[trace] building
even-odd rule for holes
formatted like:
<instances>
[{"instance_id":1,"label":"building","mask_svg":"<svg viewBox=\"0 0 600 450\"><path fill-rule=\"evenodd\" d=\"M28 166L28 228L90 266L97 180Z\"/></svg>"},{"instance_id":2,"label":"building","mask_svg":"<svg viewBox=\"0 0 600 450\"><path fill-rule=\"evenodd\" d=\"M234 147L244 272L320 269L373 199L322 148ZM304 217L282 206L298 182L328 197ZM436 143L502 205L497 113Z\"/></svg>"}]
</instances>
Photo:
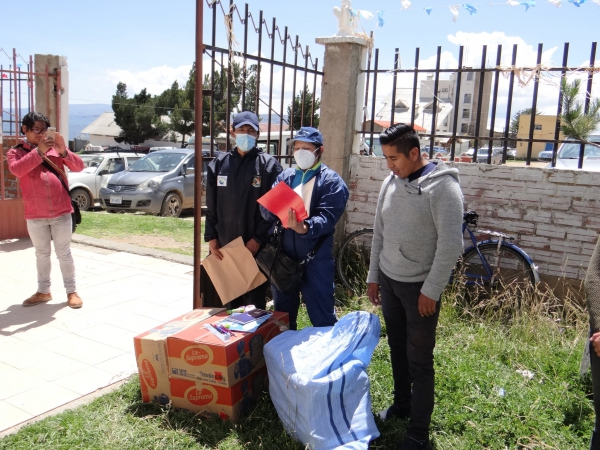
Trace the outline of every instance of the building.
<instances>
[{"instance_id":1,"label":"building","mask_svg":"<svg viewBox=\"0 0 600 450\"><path fill-rule=\"evenodd\" d=\"M557 121L557 115L536 115L535 120L533 138L538 139L554 140ZM530 115L521 114L519 118L519 126L517 135L517 139L529 139L531 118ZM534 142L532 146L532 158L536 159L539 152L546 150L552 151L554 147L553 142ZM516 146L517 152L517 158L524 158L527 156L528 142L519 141ZM561 130L559 136L559 140L565 139Z\"/></svg>"},{"instance_id":2,"label":"building","mask_svg":"<svg viewBox=\"0 0 600 450\"><path fill-rule=\"evenodd\" d=\"M437 101L437 113L435 127L435 134L453 134L454 115L458 113L456 135L475 135L477 120L477 111L479 104L479 92L483 74L476 72L462 72L461 74L459 103L455 106L458 74L453 72L448 80L438 80ZM426 134L432 134L433 106L435 84L434 75L428 75L426 80L421 81L419 85L414 109L415 124L419 125L426 130ZM412 114L413 88L397 87L396 92L394 118L394 122L410 123ZM488 134L487 127L490 103L491 85L491 77L488 73L483 80L483 85L479 135ZM375 119L381 121L389 121L391 117L391 110L392 92L383 101L384 105L376 115Z\"/></svg>"},{"instance_id":3,"label":"building","mask_svg":"<svg viewBox=\"0 0 600 450\"><path fill-rule=\"evenodd\" d=\"M115 138L119 136L121 132L121 128L116 123L114 113L111 111L102 114L90 124L82 130L82 133L89 135L89 144L95 146L109 147L110 146L118 146L124 148L130 148L127 144L115 142ZM168 133L175 135L175 142L164 140L147 140L141 145L149 147L181 147L182 136L178 133ZM169 121L167 115L160 118L164 121Z\"/></svg>"}]
</instances>

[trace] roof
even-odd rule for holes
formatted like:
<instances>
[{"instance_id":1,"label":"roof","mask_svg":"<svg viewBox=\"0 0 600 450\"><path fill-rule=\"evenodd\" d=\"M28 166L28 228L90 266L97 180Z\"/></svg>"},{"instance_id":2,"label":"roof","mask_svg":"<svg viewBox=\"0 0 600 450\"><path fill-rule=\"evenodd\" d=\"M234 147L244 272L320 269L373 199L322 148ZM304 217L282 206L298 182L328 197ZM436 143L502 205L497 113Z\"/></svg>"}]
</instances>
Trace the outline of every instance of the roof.
<instances>
[{"instance_id":1,"label":"roof","mask_svg":"<svg viewBox=\"0 0 600 450\"><path fill-rule=\"evenodd\" d=\"M391 120L376 120L378 119L374 120L374 123L381 126L385 128L391 126L390 121ZM426 129L420 126L415 123L413 126L414 130L418 132L426 132ZM401 122L397 122L395 123L399 123Z\"/></svg>"},{"instance_id":2,"label":"roof","mask_svg":"<svg viewBox=\"0 0 600 450\"><path fill-rule=\"evenodd\" d=\"M90 124L82 130L82 134L83 133L94 135L117 137L119 136L122 130L115 122L115 117L113 112L105 112L98 117Z\"/></svg>"},{"instance_id":3,"label":"roof","mask_svg":"<svg viewBox=\"0 0 600 450\"><path fill-rule=\"evenodd\" d=\"M281 128L284 132L285 131L289 129L289 125L287 124L271 124L270 131L271 132L279 132ZM269 127L269 123L261 123L263 122L259 123L259 126L261 133L264 132L268 131Z\"/></svg>"}]
</instances>

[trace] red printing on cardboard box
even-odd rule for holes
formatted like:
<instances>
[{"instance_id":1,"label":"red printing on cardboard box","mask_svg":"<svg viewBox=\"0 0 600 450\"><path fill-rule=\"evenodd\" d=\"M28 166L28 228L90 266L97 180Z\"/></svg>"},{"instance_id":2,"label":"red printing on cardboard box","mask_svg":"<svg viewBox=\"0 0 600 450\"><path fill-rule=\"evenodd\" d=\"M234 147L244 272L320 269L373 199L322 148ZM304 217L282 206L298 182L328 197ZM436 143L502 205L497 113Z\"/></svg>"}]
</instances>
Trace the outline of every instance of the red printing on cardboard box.
<instances>
[{"instance_id":1,"label":"red printing on cardboard box","mask_svg":"<svg viewBox=\"0 0 600 450\"><path fill-rule=\"evenodd\" d=\"M145 381L151 389L156 389L158 384L158 379L155 371L151 363L145 358L142 362L142 375Z\"/></svg>"},{"instance_id":2,"label":"red printing on cardboard box","mask_svg":"<svg viewBox=\"0 0 600 450\"><path fill-rule=\"evenodd\" d=\"M182 356L184 360L189 364L195 366L201 366L209 361L209 355L207 351L201 348L188 348Z\"/></svg>"},{"instance_id":3,"label":"red printing on cardboard box","mask_svg":"<svg viewBox=\"0 0 600 450\"><path fill-rule=\"evenodd\" d=\"M210 404L213 400L213 393L209 390L205 388L201 390L194 388L187 392L187 400L191 403L195 405L202 406Z\"/></svg>"}]
</instances>

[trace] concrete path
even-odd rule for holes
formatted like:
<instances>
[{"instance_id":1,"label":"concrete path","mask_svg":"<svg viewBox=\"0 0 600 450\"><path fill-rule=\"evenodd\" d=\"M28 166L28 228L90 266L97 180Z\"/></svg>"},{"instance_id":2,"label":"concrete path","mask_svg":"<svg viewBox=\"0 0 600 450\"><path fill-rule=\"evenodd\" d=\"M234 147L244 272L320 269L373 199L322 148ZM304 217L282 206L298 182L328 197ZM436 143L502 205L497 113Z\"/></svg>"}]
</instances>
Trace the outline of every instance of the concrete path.
<instances>
[{"instance_id":1,"label":"concrete path","mask_svg":"<svg viewBox=\"0 0 600 450\"><path fill-rule=\"evenodd\" d=\"M120 381L137 372L133 346L133 337L192 309L193 271L189 257L174 257L175 262L148 256L151 252L144 250L134 254L135 249L128 245L123 252L123 246L74 235L74 239L94 246L73 243L72 250L75 260L78 291L85 304L77 311L68 307L58 263L53 253L52 268L52 302L32 307L23 308L20 304L37 290L34 250L29 239L0 241L0 435L23 423L68 404L100 389Z\"/></svg>"}]
</instances>

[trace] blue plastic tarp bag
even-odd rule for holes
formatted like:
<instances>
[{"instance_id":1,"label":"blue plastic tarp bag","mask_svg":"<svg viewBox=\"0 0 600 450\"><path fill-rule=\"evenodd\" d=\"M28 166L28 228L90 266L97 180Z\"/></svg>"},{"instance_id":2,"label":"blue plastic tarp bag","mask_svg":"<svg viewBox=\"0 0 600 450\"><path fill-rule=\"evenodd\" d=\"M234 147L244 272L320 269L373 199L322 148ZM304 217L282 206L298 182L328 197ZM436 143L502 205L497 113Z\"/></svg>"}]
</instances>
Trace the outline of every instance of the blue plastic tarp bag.
<instances>
[{"instance_id":1,"label":"blue plastic tarp bag","mask_svg":"<svg viewBox=\"0 0 600 450\"><path fill-rule=\"evenodd\" d=\"M380 337L380 324L378 316L365 312L353 312L343 317L332 327L308 328L298 331L286 331L265 345L264 353L268 370L270 395L279 416L289 434L314 450L343 449L368 449L369 442L379 436L372 412L369 381L366 370Z\"/></svg>"}]
</instances>

